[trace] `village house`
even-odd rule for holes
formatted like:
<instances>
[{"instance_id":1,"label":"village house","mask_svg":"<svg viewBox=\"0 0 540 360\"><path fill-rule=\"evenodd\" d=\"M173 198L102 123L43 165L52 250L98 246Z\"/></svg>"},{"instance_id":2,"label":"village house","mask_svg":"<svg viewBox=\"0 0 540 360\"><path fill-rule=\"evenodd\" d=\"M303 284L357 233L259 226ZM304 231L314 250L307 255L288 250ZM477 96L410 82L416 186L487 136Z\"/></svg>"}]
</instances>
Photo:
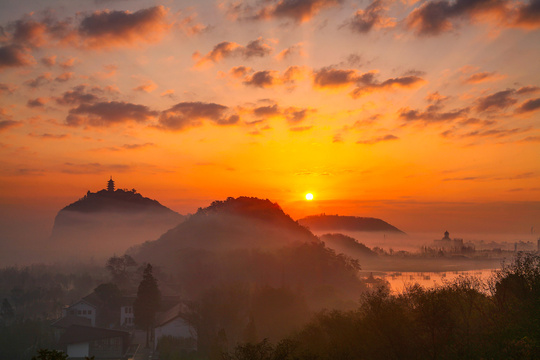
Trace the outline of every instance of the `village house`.
<instances>
[{"instance_id":1,"label":"village house","mask_svg":"<svg viewBox=\"0 0 540 360\"><path fill-rule=\"evenodd\" d=\"M97 359L121 359L126 352L129 346L130 338L129 332L124 331L100 328L89 326L75 325L71 325L59 339L59 344L67 354L70 360L75 359L82 359L93 356Z\"/></svg>"},{"instance_id":2,"label":"village house","mask_svg":"<svg viewBox=\"0 0 540 360\"><path fill-rule=\"evenodd\" d=\"M179 303L168 310L157 314L154 330L155 347L157 347L161 338L167 336L183 340L184 350L187 351L192 351L197 349L197 334L194 328L186 322L183 316L186 310L185 304Z\"/></svg>"}]
</instances>

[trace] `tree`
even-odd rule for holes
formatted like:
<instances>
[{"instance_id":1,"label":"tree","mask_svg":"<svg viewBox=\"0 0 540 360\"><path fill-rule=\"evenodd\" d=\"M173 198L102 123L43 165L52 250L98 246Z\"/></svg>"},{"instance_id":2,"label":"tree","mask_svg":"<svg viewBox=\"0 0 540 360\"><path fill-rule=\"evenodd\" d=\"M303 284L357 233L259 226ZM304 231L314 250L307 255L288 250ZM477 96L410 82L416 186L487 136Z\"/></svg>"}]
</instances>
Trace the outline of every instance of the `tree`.
<instances>
[{"instance_id":1,"label":"tree","mask_svg":"<svg viewBox=\"0 0 540 360\"><path fill-rule=\"evenodd\" d=\"M133 307L135 324L141 328L147 330L146 347L149 347L149 341L150 331L154 323L155 315L160 306L161 296L157 282L152 273L152 267L149 263L145 269L143 274L143 278L138 287L137 298L135 299Z\"/></svg>"},{"instance_id":2,"label":"tree","mask_svg":"<svg viewBox=\"0 0 540 360\"><path fill-rule=\"evenodd\" d=\"M37 356L33 356L31 360L67 360L69 356L65 353L61 351L44 349L40 349Z\"/></svg>"},{"instance_id":3,"label":"tree","mask_svg":"<svg viewBox=\"0 0 540 360\"><path fill-rule=\"evenodd\" d=\"M107 270L110 272L112 279L115 284L120 285L124 284L131 279L128 270L131 266L133 268L137 266L136 261L130 256L126 254L120 257L114 256L108 259L106 265Z\"/></svg>"},{"instance_id":4,"label":"tree","mask_svg":"<svg viewBox=\"0 0 540 360\"><path fill-rule=\"evenodd\" d=\"M1 318L6 322L14 318L14 311L11 305L7 299L8 298L4 298L2 302L2 304L0 308L0 318Z\"/></svg>"}]
</instances>

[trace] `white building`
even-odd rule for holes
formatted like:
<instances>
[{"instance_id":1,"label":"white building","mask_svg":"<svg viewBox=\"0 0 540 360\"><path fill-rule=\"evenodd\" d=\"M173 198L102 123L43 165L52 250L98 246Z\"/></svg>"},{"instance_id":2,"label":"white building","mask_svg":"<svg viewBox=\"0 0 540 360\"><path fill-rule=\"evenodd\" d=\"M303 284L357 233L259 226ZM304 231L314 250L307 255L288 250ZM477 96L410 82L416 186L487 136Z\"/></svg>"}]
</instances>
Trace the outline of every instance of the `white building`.
<instances>
[{"instance_id":1,"label":"white building","mask_svg":"<svg viewBox=\"0 0 540 360\"><path fill-rule=\"evenodd\" d=\"M186 351L197 350L197 334L195 329L191 325L186 322L182 316L182 310L186 310L184 304L179 304L165 312L159 313L156 317L156 325L154 328L155 347L158 345L160 338L166 336L170 336L184 340L185 348Z\"/></svg>"},{"instance_id":2,"label":"white building","mask_svg":"<svg viewBox=\"0 0 540 360\"><path fill-rule=\"evenodd\" d=\"M90 320L91 326L95 326L96 322L97 309L97 305L93 304L87 300L82 299L77 302L63 309L63 317L70 316L77 316L86 318Z\"/></svg>"}]
</instances>

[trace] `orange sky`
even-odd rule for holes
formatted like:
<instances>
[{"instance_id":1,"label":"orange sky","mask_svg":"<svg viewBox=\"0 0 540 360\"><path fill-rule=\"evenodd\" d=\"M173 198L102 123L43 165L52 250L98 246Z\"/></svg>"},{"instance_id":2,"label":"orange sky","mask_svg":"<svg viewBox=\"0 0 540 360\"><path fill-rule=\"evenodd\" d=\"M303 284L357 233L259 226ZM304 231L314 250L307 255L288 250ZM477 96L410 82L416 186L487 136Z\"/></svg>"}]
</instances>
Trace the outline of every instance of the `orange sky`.
<instances>
[{"instance_id":1,"label":"orange sky","mask_svg":"<svg viewBox=\"0 0 540 360\"><path fill-rule=\"evenodd\" d=\"M182 213L191 213L217 199L242 195L268 198L280 204L293 218L320 212L380 217L407 231L437 230L530 233L533 226L540 230L540 20L538 1L443 0L439 1L392 0L362 1L333 0L209 1L23 1L5 0L0 5L0 214L4 216L0 232L0 243L10 241L20 227L46 233L57 211L86 193L102 189L111 174L119 187L132 188ZM316 195L313 203L303 200L307 191Z\"/></svg>"}]
</instances>

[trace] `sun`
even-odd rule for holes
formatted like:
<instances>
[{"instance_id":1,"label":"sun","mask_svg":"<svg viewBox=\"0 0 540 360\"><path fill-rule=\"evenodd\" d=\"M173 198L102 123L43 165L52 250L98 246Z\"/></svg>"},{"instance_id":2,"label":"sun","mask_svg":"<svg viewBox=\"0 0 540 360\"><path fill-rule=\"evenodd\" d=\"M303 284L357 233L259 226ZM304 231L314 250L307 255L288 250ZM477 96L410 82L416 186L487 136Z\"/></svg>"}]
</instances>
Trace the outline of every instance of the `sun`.
<instances>
[{"instance_id":1,"label":"sun","mask_svg":"<svg viewBox=\"0 0 540 360\"><path fill-rule=\"evenodd\" d=\"M312 193L308 193L305 195L305 199L309 201L313 200L314 198L313 194Z\"/></svg>"}]
</instances>

